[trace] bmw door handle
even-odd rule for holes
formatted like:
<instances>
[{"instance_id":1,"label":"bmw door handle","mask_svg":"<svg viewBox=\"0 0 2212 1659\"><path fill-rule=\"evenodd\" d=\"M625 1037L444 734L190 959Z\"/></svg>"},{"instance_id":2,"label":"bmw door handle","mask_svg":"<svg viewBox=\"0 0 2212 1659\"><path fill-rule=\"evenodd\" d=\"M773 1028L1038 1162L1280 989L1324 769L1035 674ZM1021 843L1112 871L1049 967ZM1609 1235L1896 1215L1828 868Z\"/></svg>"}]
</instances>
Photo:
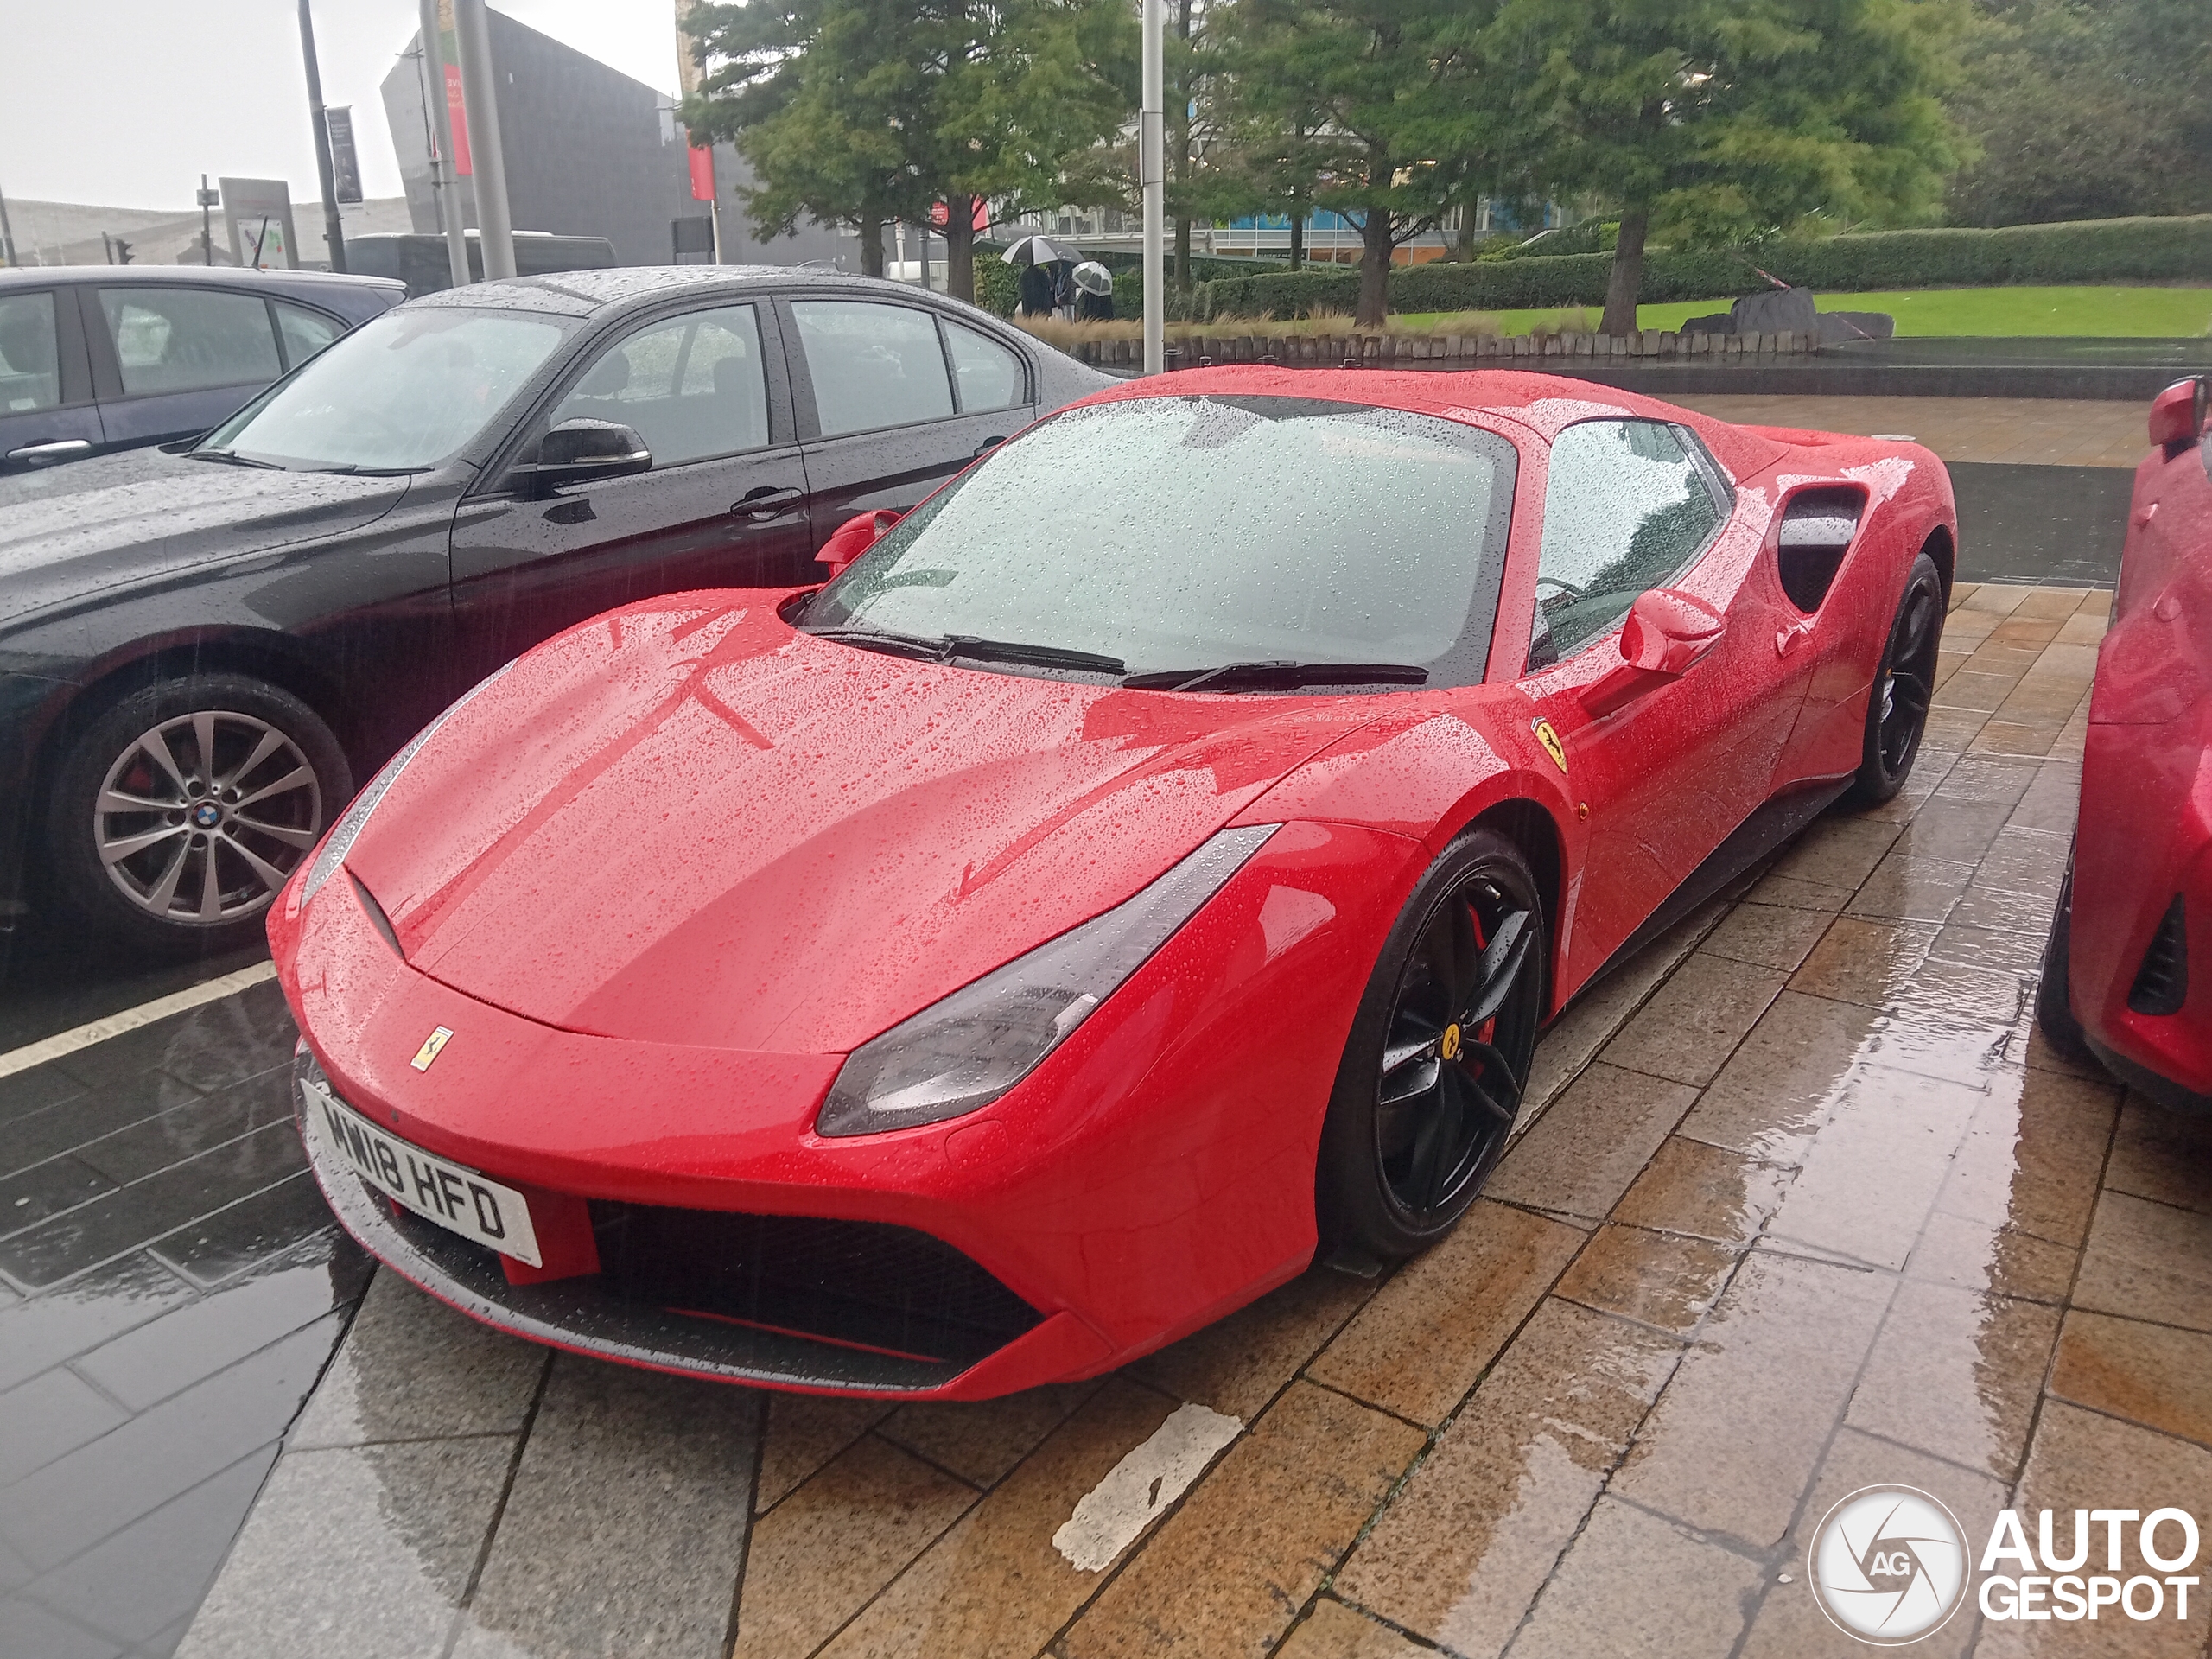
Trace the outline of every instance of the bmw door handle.
<instances>
[{"instance_id":1,"label":"bmw door handle","mask_svg":"<svg viewBox=\"0 0 2212 1659\"><path fill-rule=\"evenodd\" d=\"M93 447L89 440L72 439L33 444L8 451L4 458L9 462L40 467L89 454Z\"/></svg>"},{"instance_id":2,"label":"bmw door handle","mask_svg":"<svg viewBox=\"0 0 2212 1659\"><path fill-rule=\"evenodd\" d=\"M749 492L730 507L731 513L739 517L762 518L780 515L798 506L805 500L805 492L791 487L760 486Z\"/></svg>"},{"instance_id":3,"label":"bmw door handle","mask_svg":"<svg viewBox=\"0 0 2212 1659\"><path fill-rule=\"evenodd\" d=\"M979 443L973 452L972 458L981 458L1007 441L1003 435L995 435L988 437Z\"/></svg>"}]
</instances>

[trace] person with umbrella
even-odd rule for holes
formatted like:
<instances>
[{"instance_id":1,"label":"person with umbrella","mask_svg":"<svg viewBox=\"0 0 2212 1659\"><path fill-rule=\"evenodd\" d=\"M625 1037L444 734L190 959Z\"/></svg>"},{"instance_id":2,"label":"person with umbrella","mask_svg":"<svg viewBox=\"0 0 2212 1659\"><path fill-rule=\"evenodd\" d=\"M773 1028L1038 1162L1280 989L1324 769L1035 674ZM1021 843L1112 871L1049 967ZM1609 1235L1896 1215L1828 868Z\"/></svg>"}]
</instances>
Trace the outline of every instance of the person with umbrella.
<instances>
[{"instance_id":1,"label":"person with umbrella","mask_svg":"<svg viewBox=\"0 0 2212 1659\"><path fill-rule=\"evenodd\" d=\"M1105 266L1096 261L1084 261L1073 267L1072 283L1077 291L1075 315L1077 321L1111 321L1116 317L1112 275Z\"/></svg>"},{"instance_id":2,"label":"person with umbrella","mask_svg":"<svg viewBox=\"0 0 2212 1659\"><path fill-rule=\"evenodd\" d=\"M1052 266L1074 264L1078 256L1075 252L1041 235L1031 235L1013 245L1002 257L1004 263L1020 268L1019 315L1033 317L1051 315L1054 310L1057 284Z\"/></svg>"}]
</instances>

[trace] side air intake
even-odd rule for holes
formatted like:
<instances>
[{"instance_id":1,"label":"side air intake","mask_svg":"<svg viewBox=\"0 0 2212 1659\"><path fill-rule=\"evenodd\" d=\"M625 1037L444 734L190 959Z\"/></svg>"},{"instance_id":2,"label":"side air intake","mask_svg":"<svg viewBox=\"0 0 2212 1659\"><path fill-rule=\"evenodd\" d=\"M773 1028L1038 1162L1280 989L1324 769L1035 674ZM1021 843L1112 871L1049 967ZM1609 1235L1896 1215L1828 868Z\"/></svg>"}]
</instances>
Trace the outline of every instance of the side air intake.
<instances>
[{"instance_id":1,"label":"side air intake","mask_svg":"<svg viewBox=\"0 0 2212 1659\"><path fill-rule=\"evenodd\" d=\"M2181 1012L2187 997L2188 964L2183 897L2177 893L2164 913L2139 966L2126 1001L2131 1011L2147 1015L2171 1015Z\"/></svg>"},{"instance_id":2,"label":"side air intake","mask_svg":"<svg viewBox=\"0 0 2212 1659\"><path fill-rule=\"evenodd\" d=\"M1853 486L1808 488L1792 495L1785 505L1778 532L1777 561L1780 582L1791 602L1808 615L1817 610L1823 601L1857 531L1867 500L1864 492Z\"/></svg>"}]
</instances>

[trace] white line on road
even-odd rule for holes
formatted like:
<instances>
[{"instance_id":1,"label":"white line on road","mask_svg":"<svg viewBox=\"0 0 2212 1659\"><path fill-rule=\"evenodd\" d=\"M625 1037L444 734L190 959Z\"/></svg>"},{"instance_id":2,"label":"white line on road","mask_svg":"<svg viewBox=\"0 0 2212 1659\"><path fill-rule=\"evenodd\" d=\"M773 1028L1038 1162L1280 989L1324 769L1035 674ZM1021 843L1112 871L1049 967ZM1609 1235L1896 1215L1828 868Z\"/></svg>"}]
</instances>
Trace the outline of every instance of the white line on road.
<instances>
[{"instance_id":1,"label":"white line on road","mask_svg":"<svg viewBox=\"0 0 2212 1659\"><path fill-rule=\"evenodd\" d=\"M1099 1572L1112 1563L1161 1510L1179 1497L1243 1428L1240 1420L1195 1403L1185 1403L1174 1411L1147 1440L1123 1457L1096 1486L1078 1502L1071 1517L1052 1535L1054 1547L1080 1571Z\"/></svg>"},{"instance_id":2,"label":"white line on road","mask_svg":"<svg viewBox=\"0 0 2212 1659\"><path fill-rule=\"evenodd\" d=\"M225 998L275 977L274 963L266 961L0 1054L0 1078L86 1048L171 1015Z\"/></svg>"}]
</instances>

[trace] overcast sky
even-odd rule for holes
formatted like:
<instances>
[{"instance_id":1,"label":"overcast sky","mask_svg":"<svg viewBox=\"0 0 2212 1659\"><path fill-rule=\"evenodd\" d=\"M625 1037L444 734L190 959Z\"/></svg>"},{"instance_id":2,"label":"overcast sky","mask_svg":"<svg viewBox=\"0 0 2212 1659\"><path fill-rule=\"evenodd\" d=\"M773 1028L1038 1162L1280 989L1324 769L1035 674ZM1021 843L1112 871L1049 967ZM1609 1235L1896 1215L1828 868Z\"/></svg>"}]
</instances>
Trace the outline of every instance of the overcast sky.
<instances>
[{"instance_id":1,"label":"overcast sky","mask_svg":"<svg viewBox=\"0 0 2212 1659\"><path fill-rule=\"evenodd\" d=\"M10 198L131 207L189 209L200 175L287 179L295 201L320 200L295 0L0 0L0 190ZM416 31L416 0L316 0L314 17L325 103L353 107L365 194L397 196L403 189L378 87ZM677 88L677 53L672 0L493 0L495 9L665 92Z\"/></svg>"}]
</instances>

